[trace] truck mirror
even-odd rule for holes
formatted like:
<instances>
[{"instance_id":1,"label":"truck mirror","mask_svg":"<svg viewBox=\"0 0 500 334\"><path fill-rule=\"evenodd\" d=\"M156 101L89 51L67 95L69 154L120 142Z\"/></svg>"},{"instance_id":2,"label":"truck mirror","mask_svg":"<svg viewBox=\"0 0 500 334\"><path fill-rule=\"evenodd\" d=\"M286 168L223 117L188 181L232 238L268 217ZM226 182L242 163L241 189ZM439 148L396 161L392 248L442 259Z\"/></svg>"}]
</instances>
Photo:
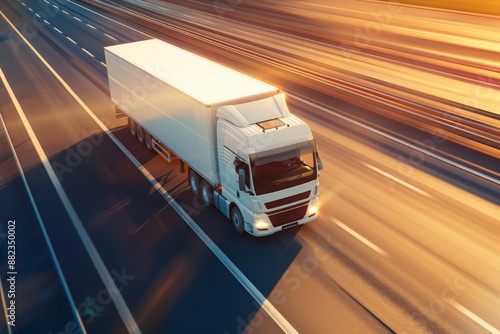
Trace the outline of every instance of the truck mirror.
<instances>
[{"instance_id":1,"label":"truck mirror","mask_svg":"<svg viewBox=\"0 0 500 334\"><path fill-rule=\"evenodd\" d=\"M323 164L322 160L319 155L318 153L317 156L317 163L318 169L319 171L323 169Z\"/></svg>"},{"instance_id":2,"label":"truck mirror","mask_svg":"<svg viewBox=\"0 0 500 334\"><path fill-rule=\"evenodd\" d=\"M233 165L237 168L242 162L242 160L237 156L236 156L233 162Z\"/></svg>"},{"instance_id":3,"label":"truck mirror","mask_svg":"<svg viewBox=\"0 0 500 334\"><path fill-rule=\"evenodd\" d=\"M245 184L246 182L245 177L245 173L244 169L239 169L238 172L239 187L239 191L245 192Z\"/></svg>"}]
</instances>

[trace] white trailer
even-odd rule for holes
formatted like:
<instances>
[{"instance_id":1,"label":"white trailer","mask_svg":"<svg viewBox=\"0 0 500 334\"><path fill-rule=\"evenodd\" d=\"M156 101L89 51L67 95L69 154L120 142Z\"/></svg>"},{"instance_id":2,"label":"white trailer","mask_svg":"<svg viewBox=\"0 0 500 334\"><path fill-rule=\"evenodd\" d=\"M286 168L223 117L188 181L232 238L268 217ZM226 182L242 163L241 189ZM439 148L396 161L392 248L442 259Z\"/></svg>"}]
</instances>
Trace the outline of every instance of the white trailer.
<instances>
[{"instance_id":1,"label":"white trailer","mask_svg":"<svg viewBox=\"0 0 500 334\"><path fill-rule=\"evenodd\" d=\"M289 113L283 93L277 88L180 48L156 39L105 47L105 54L111 98L116 110L129 116L130 132L152 150L158 151L168 162L173 154L189 167L188 178L189 185L195 194L200 194L207 205L214 205L229 218L239 233L246 231L253 235L262 236L311 221L317 217L317 205L319 189L318 172L322 167L311 131L305 123Z\"/></svg>"}]
</instances>

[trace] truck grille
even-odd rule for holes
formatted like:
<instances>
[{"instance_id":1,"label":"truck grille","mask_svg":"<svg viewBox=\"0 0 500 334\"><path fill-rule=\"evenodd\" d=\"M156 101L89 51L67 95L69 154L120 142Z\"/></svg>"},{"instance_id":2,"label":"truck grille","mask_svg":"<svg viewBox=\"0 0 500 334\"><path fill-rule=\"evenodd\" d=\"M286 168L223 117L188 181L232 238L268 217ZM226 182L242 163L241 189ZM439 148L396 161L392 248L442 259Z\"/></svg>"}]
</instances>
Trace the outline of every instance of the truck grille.
<instances>
[{"instance_id":1,"label":"truck grille","mask_svg":"<svg viewBox=\"0 0 500 334\"><path fill-rule=\"evenodd\" d=\"M306 191L298 194L281 199L265 203L266 209L270 209L285 205L302 200L308 199L310 195L310 191Z\"/></svg>"},{"instance_id":2,"label":"truck grille","mask_svg":"<svg viewBox=\"0 0 500 334\"><path fill-rule=\"evenodd\" d=\"M282 210L278 210L274 212L269 212L268 215L270 220L274 227L280 226L288 223L292 223L297 221L303 219L307 211L308 203L305 203L293 208L289 208Z\"/></svg>"}]
</instances>

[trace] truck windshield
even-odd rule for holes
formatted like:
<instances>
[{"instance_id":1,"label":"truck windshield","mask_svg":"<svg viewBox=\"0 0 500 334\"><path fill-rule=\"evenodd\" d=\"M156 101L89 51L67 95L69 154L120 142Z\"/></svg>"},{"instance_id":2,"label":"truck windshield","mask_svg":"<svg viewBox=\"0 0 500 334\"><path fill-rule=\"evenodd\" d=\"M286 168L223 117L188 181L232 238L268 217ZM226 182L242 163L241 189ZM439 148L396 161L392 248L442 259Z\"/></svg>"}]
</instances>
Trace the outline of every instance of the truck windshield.
<instances>
[{"instance_id":1,"label":"truck windshield","mask_svg":"<svg viewBox=\"0 0 500 334\"><path fill-rule=\"evenodd\" d=\"M284 189L314 180L317 176L316 163L314 151L314 142L308 142L289 146L277 149L258 153L250 155L251 169L255 194L264 194Z\"/></svg>"}]
</instances>

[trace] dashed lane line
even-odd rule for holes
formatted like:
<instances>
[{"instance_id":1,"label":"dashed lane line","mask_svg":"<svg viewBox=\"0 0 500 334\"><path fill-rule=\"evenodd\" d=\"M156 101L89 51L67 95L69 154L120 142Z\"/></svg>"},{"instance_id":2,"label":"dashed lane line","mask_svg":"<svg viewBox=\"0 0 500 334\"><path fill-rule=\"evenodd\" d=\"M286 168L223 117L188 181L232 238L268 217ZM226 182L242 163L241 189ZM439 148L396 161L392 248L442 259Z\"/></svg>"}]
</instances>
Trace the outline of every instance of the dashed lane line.
<instances>
[{"instance_id":1,"label":"dashed lane line","mask_svg":"<svg viewBox=\"0 0 500 334\"><path fill-rule=\"evenodd\" d=\"M82 46L81 50L93 58L95 58L95 56L90 52L84 48ZM66 38L74 44L77 45L77 44L78 43L68 36L65 36ZM61 30L54 26L53 25L53 29L57 31L59 33L63 35L64 35L62 31ZM86 25L95 30L97 30L98 29L89 24L86 24ZM48 25L52 25L46 20L43 21ZM115 38L106 34L104 34L111 38L116 40ZM107 67L102 61L100 62L103 66ZM39 17L41 16L38 14L34 14L36 15Z\"/></svg>"},{"instance_id":2,"label":"dashed lane line","mask_svg":"<svg viewBox=\"0 0 500 334\"><path fill-rule=\"evenodd\" d=\"M332 217L330 217L331 221L357 239L367 246L381 255L385 257L389 257L389 254L379 247L350 228L346 225L341 222L337 219Z\"/></svg>"},{"instance_id":3,"label":"dashed lane line","mask_svg":"<svg viewBox=\"0 0 500 334\"><path fill-rule=\"evenodd\" d=\"M104 33L105 36L116 41L118 40L114 37L106 33Z\"/></svg>"},{"instance_id":4,"label":"dashed lane line","mask_svg":"<svg viewBox=\"0 0 500 334\"><path fill-rule=\"evenodd\" d=\"M363 165L373 171L385 177L390 179L395 182L408 188L416 192L429 198L433 198L433 196L422 190L394 176L375 167L367 163L363 162L362 163Z\"/></svg>"},{"instance_id":5,"label":"dashed lane line","mask_svg":"<svg viewBox=\"0 0 500 334\"><path fill-rule=\"evenodd\" d=\"M73 43L73 44L77 45L77 42L76 42L68 36L66 36L66 40L67 39Z\"/></svg>"},{"instance_id":6,"label":"dashed lane line","mask_svg":"<svg viewBox=\"0 0 500 334\"><path fill-rule=\"evenodd\" d=\"M82 50L83 51L92 57L95 58L95 56L87 50L85 48L81 48Z\"/></svg>"},{"instance_id":7,"label":"dashed lane line","mask_svg":"<svg viewBox=\"0 0 500 334\"><path fill-rule=\"evenodd\" d=\"M127 27L129 29L133 31L141 34L150 38L154 38L155 37L144 32L129 26L123 23L119 22L99 13L71 0L67 0L69 4L70 3L85 10L110 21L121 26Z\"/></svg>"},{"instance_id":8,"label":"dashed lane line","mask_svg":"<svg viewBox=\"0 0 500 334\"><path fill-rule=\"evenodd\" d=\"M81 48L81 50L93 58L95 58L95 56L90 52L84 48ZM66 38L74 44L77 45L77 42L76 42L68 36L65 36ZM55 30L59 33L64 35L62 31L56 27L53 26L54 30ZM97 30L97 28L89 24L85 24L89 27L95 30ZM47 20L43 20L47 25L52 25ZM112 39L116 40L115 38L106 34L105 35ZM40 18L41 17L37 12L35 15ZM107 67L103 62L99 62L106 67ZM81 21L79 18L75 17L74 18L76 19L80 21ZM32 9L28 7L29 10L33 11ZM59 7L53 6L57 8Z\"/></svg>"}]
</instances>

